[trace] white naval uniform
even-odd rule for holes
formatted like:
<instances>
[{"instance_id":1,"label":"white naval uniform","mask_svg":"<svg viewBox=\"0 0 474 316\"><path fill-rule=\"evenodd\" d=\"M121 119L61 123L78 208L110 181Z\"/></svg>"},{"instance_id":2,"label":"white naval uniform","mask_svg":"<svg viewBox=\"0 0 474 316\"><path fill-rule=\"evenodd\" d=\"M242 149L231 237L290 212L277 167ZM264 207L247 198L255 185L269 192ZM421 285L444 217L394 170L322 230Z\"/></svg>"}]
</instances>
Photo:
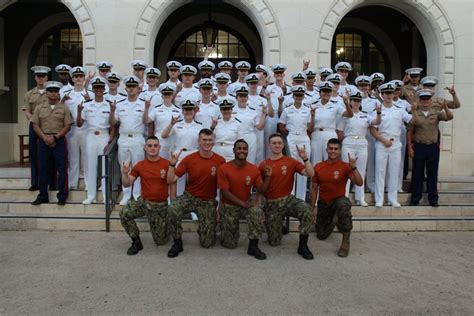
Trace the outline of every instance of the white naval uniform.
<instances>
[{"instance_id":1,"label":"white naval uniform","mask_svg":"<svg viewBox=\"0 0 474 316\"><path fill-rule=\"evenodd\" d=\"M67 85L63 85L63 86L60 90L60 92L59 90L60 95L64 95L65 90L66 91L69 91L74 89L74 86L72 85L68 82L68 84Z\"/></svg>"},{"instance_id":2,"label":"white naval uniform","mask_svg":"<svg viewBox=\"0 0 474 316\"><path fill-rule=\"evenodd\" d=\"M86 101L83 96L84 92L88 94L90 99L94 99L94 94L90 91L83 89L80 91L73 90L65 90L61 96L61 100L66 95L68 95L70 99L66 100L65 104L70 110L73 120L73 124L70 130L67 134L68 160L68 176L69 188L77 188L78 186L80 173L83 173L86 186L87 191L87 176L88 172L87 159L87 147L86 143L87 133L87 123L83 124L83 126L79 128L76 124L77 116L77 106L82 102Z\"/></svg>"},{"instance_id":3,"label":"white naval uniform","mask_svg":"<svg viewBox=\"0 0 474 316\"><path fill-rule=\"evenodd\" d=\"M175 104L179 107L180 107L182 102L186 100L200 101L201 99L201 95L198 89L197 89L193 86L189 88L187 88L183 87L177 94L174 100L174 104Z\"/></svg>"},{"instance_id":4,"label":"white naval uniform","mask_svg":"<svg viewBox=\"0 0 474 316\"><path fill-rule=\"evenodd\" d=\"M257 140L256 163L259 163L265 159L265 149L268 144L265 138L265 128L268 121L268 116L266 117L264 129L260 130L256 129L255 133L256 133ZM259 95L252 95L248 94L248 105L251 107L256 109L261 115L262 111L262 107L269 105L267 99ZM278 112L274 112L274 117L278 117ZM267 112L268 114L268 107Z\"/></svg>"},{"instance_id":5,"label":"white naval uniform","mask_svg":"<svg viewBox=\"0 0 474 316\"><path fill-rule=\"evenodd\" d=\"M109 130L110 126L109 122L110 110L110 106L107 101L97 102L95 100L91 100L84 103L84 108L81 114L82 119L87 122L87 138L86 142L87 148L87 162L88 170L87 179L87 199L92 201L96 199L97 185L97 176L98 156L103 155L105 147L107 146L109 139ZM105 178L101 176L101 183L103 200L105 203Z\"/></svg>"},{"instance_id":6,"label":"white naval uniform","mask_svg":"<svg viewBox=\"0 0 474 316\"><path fill-rule=\"evenodd\" d=\"M239 132L238 138L243 138L248 144L248 152L247 161L253 164L256 164L257 150L257 136L256 132L257 130L256 125L260 122L261 112L247 104L247 105L244 109L238 106L234 106L232 116L239 120L241 122L241 126Z\"/></svg>"},{"instance_id":7,"label":"white naval uniform","mask_svg":"<svg viewBox=\"0 0 474 316\"><path fill-rule=\"evenodd\" d=\"M342 146L341 157L344 162L349 162L348 156L349 152L352 158L357 157L356 166L363 180L364 179L367 165L368 149L368 142L366 136L368 133L368 128L374 118L373 116L363 111L359 111L358 113L354 113L352 118L343 118L338 124L337 129L344 132L344 136ZM365 198L364 183L361 186L355 185L354 189L355 193L355 200L361 202L365 202ZM350 181L348 181L346 189L346 195L349 195Z\"/></svg>"},{"instance_id":8,"label":"white naval uniform","mask_svg":"<svg viewBox=\"0 0 474 316\"><path fill-rule=\"evenodd\" d=\"M170 132L170 137L173 137L174 145L171 152L177 153L182 150L181 155L180 153L178 164L187 156L197 151L198 149L199 133L202 128L202 123L195 121L188 123L183 119L174 125ZM185 189L186 183L187 178L183 176L178 179L177 184L177 196L182 195Z\"/></svg>"},{"instance_id":9,"label":"white naval uniform","mask_svg":"<svg viewBox=\"0 0 474 316\"><path fill-rule=\"evenodd\" d=\"M353 92L355 92L359 89L357 87L351 84L345 83L347 84L343 85L341 84L338 90L338 94L341 96L345 95L346 93L346 89L348 89L350 90L349 94Z\"/></svg>"},{"instance_id":10,"label":"white naval uniform","mask_svg":"<svg viewBox=\"0 0 474 316\"><path fill-rule=\"evenodd\" d=\"M405 156L407 143L407 128L404 123L403 125L402 123L400 139L402 145L401 152L401 160L399 174L398 179L399 177L399 182L398 189L402 191L403 181L403 173L405 160ZM409 113L411 112L411 104L407 101L403 99L399 98L398 99L393 101L394 105L395 105Z\"/></svg>"},{"instance_id":11,"label":"white naval uniform","mask_svg":"<svg viewBox=\"0 0 474 316\"><path fill-rule=\"evenodd\" d=\"M320 100L320 96L318 91L315 89L312 91L306 91L305 94L303 102L306 104L313 104Z\"/></svg>"},{"instance_id":12,"label":"white naval uniform","mask_svg":"<svg viewBox=\"0 0 474 316\"><path fill-rule=\"evenodd\" d=\"M153 107L163 103L162 95L161 94L158 89L152 91L148 90L145 90L140 93L139 98L144 100L147 101L151 99L151 106L153 106Z\"/></svg>"},{"instance_id":13,"label":"white naval uniform","mask_svg":"<svg viewBox=\"0 0 474 316\"><path fill-rule=\"evenodd\" d=\"M246 85L246 81L241 82L237 80L237 81L230 83L228 87L227 88L227 93L233 96L235 96L235 92L240 86L245 85Z\"/></svg>"},{"instance_id":14,"label":"white naval uniform","mask_svg":"<svg viewBox=\"0 0 474 316\"><path fill-rule=\"evenodd\" d=\"M159 104L150 108L148 114L148 118L154 122L154 135L159 139L160 143L160 151L159 155L164 158L169 160L172 146L174 140L172 135L167 138L162 138L162 132L170 123L172 117L179 118L181 117L181 110L173 104L169 106L163 104Z\"/></svg>"},{"instance_id":15,"label":"white naval uniform","mask_svg":"<svg viewBox=\"0 0 474 316\"><path fill-rule=\"evenodd\" d=\"M368 142L368 146L367 167L366 176L364 184L367 189L374 194L375 190L375 146L376 140L369 131L367 134L366 138ZM376 106L381 102L377 99L371 96L362 99L361 106L361 110L371 115L376 112Z\"/></svg>"},{"instance_id":16,"label":"white naval uniform","mask_svg":"<svg viewBox=\"0 0 474 316\"><path fill-rule=\"evenodd\" d=\"M239 133L242 127L241 121L234 117L231 117L230 121L225 121L221 118L219 119L214 131L215 138L215 142L213 147L213 151L226 159L227 162L235 158L234 156L233 149L234 142L239 138Z\"/></svg>"},{"instance_id":17,"label":"white naval uniform","mask_svg":"<svg viewBox=\"0 0 474 316\"><path fill-rule=\"evenodd\" d=\"M397 199L398 193L398 178L401 156L401 144L400 140L401 128L404 122L408 123L411 119L411 115L404 110L403 110L393 105L389 107L382 106L381 122L378 128L379 133L386 139L392 139L392 145L388 148L382 143L378 141L376 143L375 181L375 201L377 206L382 206L384 199L385 176L387 175L389 179L387 188L388 192L388 199L391 204L398 203Z\"/></svg>"},{"instance_id":18,"label":"white naval uniform","mask_svg":"<svg viewBox=\"0 0 474 316\"><path fill-rule=\"evenodd\" d=\"M131 161L132 165L134 165L145 158L144 148L145 140L143 133L145 126L143 122L143 115L145 108L145 102L139 99L133 102L126 99L116 104L115 119L120 123L119 132L120 136L118 140L118 145L119 161L122 166L125 161ZM133 185L133 196L137 200L141 193L140 179L137 179ZM123 187L123 195L121 203L122 204L130 199L131 195L131 187L127 188Z\"/></svg>"},{"instance_id":19,"label":"white naval uniform","mask_svg":"<svg viewBox=\"0 0 474 316\"><path fill-rule=\"evenodd\" d=\"M282 88L275 84L272 84L267 86L266 92L270 92L271 96L271 103L274 110L274 117L267 116L264 130L265 152L265 158L269 158L271 151L268 145L268 140L269 136L277 131L277 125L279 121L279 117L278 113L279 103L278 98L284 95L284 92ZM291 90L291 85L285 84L287 92Z\"/></svg>"},{"instance_id":20,"label":"white naval uniform","mask_svg":"<svg viewBox=\"0 0 474 316\"><path fill-rule=\"evenodd\" d=\"M105 100L111 103L115 102L113 101L118 102L127 99L127 94L122 93L118 92L117 94L113 95L109 94L111 93L104 94L104 96Z\"/></svg>"},{"instance_id":21,"label":"white naval uniform","mask_svg":"<svg viewBox=\"0 0 474 316\"><path fill-rule=\"evenodd\" d=\"M314 123L314 128L311 137L311 163L314 165L328 158L326 150L328 140L332 138L337 138L336 127L338 120L344 112L344 110L337 101L329 100L326 104L322 105L321 100L312 106L316 109Z\"/></svg>"},{"instance_id":22,"label":"white naval uniform","mask_svg":"<svg viewBox=\"0 0 474 316\"><path fill-rule=\"evenodd\" d=\"M293 104L284 109L278 123L284 124L290 133L286 137L291 157L304 163L300 157L296 148L303 148L304 146L307 156L309 157L311 153L311 142L307 132L308 125L311 121L311 108L307 105L303 103L298 109ZM293 189L297 198L304 200L306 200L307 177L299 174L297 174L295 178L295 183Z\"/></svg>"},{"instance_id":23,"label":"white naval uniform","mask_svg":"<svg viewBox=\"0 0 474 316\"><path fill-rule=\"evenodd\" d=\"M213 119L217 119L220 115L220 109L218 105L214 102L210 100L210 103L203 103L202 100L199 104L199 110L195 115L195 120L201 123L202 123L202 128L210 128L212 124Z\"/></svg>"}]
</instances>

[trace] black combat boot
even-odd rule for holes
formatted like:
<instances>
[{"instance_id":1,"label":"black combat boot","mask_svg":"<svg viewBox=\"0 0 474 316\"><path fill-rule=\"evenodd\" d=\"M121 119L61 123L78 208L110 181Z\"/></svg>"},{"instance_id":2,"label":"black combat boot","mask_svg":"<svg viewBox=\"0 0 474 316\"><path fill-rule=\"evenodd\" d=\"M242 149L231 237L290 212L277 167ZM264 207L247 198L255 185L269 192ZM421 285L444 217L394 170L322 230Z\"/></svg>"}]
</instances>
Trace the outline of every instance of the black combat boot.
<instances>
[{"instance_id":1,"label":"black combat boot","mask_svg":"<svg viewBox=\"0 0 474 316\"><path fill-rule=\"evenodd\" d=\"M309 235L301 235L300 233L299 237L299 241L298 254L300 254L303 258L308 260L312 260L314 257L312 253L309 249L307 245Z\"/></svg>"},{"instance_id":2,"label":"black combat boot","mask_svg":"<svg viewBox=\"0 0 474 316\"><path fill-rule=\"evenodd\" d=\"M174 243L170 250L168 252L168 257L173 258L178 256L180 252L184 251L183 250L183 246L182 239L180 238L178 239L174 239Z\"/></svg>"},{"instance_id":3,"label":"black combat boot","mask_svg":"<svg viewBox=\"0 0 474 316\"><path fill-rule=\"evenodd\" d=\"M139 251L143 249L143 245L142 244L139 236L135 237L132 237L132 243L131 247L127 250L127 254L130 255L136 255Z\"/></svg>"},{"instance_id":4,"label":"black combat boot","mask_svg":"<svg viewBox=\"0 0 474 316\"><path fill-rule=\"evenodd\" d=\"M266 255L258 248L258 239L251 239L249 240L248 251L248 255L253 256L257 259L259 260L263 260L266 259Z\"/></svg>"},{"instance_id":5,"label":"black combat boot","mask_svg":"<svg viewBox=\"0 0 474 316\"><path fill-rule=\"evenodd\" d=\"M342 242L339 250L338 251L338 256L341 257L346 257L349 255L350 245L350 232L343 232L342 235Z\"/></svg>"},{"instance_id":6,"label":"black combat boot","mask_svg":"<svg viewBox=\"0 0 474 316\"><path fill-rule=\"evenodd\" d=\"M282 227L282 234L285 235L289 233L290 229L290 218L291 217L287 216L286 215L284 223Z\"/></svg>"}]
</instances>

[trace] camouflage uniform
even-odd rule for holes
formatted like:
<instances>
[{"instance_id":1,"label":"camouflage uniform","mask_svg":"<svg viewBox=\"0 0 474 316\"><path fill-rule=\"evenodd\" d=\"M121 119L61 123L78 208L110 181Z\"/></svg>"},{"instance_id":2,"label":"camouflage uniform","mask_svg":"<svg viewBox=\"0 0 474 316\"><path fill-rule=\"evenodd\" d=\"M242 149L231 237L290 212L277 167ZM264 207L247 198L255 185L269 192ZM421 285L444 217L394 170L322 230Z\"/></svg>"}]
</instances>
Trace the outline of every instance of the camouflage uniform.
<instances>
[{"instance_id":1,"label":"camouflage uniform","mask_svg":"<svg viewBox=\"0 0 474 316\"><path fill-rule=\"evenodd\" d=\"M281 240L283 236L282 229L283 221L285 216L289 216L298 218L300 223L299 230L300 235L308 235L311 229L312 215L310 206L302 200L298 199L292 195L290 195L284 198L271 201L267 201L264 207L265 221L265 225L268 238L268 243L272 246L277 246L281 244Z\"/></svg>"},{"instance_id":2,"label":"camouflage uniform","mask_svg":"<svg viewBox=\"0 0 474 316\"><path fill-rule=\"evenodd\" d=\"M260 239L263 232L263 222L264 218L262 209L259 207L243 208L235 205L223 204L220 209L221 219L221 236L220 241L222 245L227 248L236 248L239 240L239 221L241 214L246 216L248 225L248 239Z\"/></svg>"},{"instance_id":3,"label":"camouflage uniform","mask_svg":"<svg viewBox=\"0 0 474 316\"><path fill-rule=\"evenodd\" d=\"M170 229L174 239L180 239L183 232L183 229L181 223L183 215L193 211L197 213L199 221L199 226L198 231L201 247L208 248L214 245L216 240L216 234L215 230L216 226L216 200L203 200L195 197L191 194L185 191L183 194L172 201L170 209L169 218Z\"/></svg>"},{"instance_id":4,"label":"camouflage uniform","mask_svg":"<svg viewBox=\"0 0 474 316\"><path fill-rule=\"evenodd\" d=\"M167 202L156 203L144 200L140 198L136 201L130 201L120 212L120 217L121 223L128 235L132 238L139 237L139 230L134 219L144 216L148 217L150 228L154 241L158 245L164 245L168 240L169 235L168 228L168 214L169 208Z\"/></svg>"},{"instance_id":5,"label":"camouflage uniform","mask_svg":"<svg viewBox=\"0 0 474 316\"><path fill-rule=\"evenodd\" d=\"M351 204L350 200L346 197L341 197L329 203L326 203L322 201L318 201L318 207L316 228L317 238L323 240L329 237L333 231L335 226L337 225L339 231L344 233L345 232L350 232L353 226L352 223Z\"/></svg>"}]
</instances>

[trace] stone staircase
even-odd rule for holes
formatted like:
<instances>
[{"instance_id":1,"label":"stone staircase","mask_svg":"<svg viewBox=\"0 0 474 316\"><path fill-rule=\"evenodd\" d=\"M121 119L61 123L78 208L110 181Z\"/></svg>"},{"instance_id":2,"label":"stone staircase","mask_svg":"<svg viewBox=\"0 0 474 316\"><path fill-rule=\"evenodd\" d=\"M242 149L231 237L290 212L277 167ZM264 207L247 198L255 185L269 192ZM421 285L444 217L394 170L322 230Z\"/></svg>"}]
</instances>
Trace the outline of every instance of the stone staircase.
<instances>
[{"instance_id":1,"label":"stone staircase","mask_svg":"<svg viewBox=\"0 0 474 316\"><path fill-rule=\"evenodd\" d=\"M434 208L429 206L425 199L416 207L408 206L410 193L400 193L398 198L403 208L394 208L387 206L380 208L374 208L373 194L367 193L365 198L371 207L352 207L354 231L451 231L474 230L474 177L451 177L439 179L440 198L440 207ZM105 230L105 211L100 191L97 196L98 203L87 205L80 203L86 198L86 193L82 190L74 190L70 192L68 203L64 206L57 206L56 192L50 192L50 203L34 206L29 203L36 198L37 192L28 192L29 182L29 168L0 168L0 230L59 230L100 231ZM123 231L118 216L119 205L112 214L111 223L111 231ZM184 220L184 231L197 231L197 223L190 220ZM138 222L141 230L148 230L147 220L143 219ZM298 223L292 220L290 224L290 231L297 231ZM409 182L405 182L404 189L408 189ZM241 230L246 231L245 223ZM83 188L82 181L79 188Z\"/></svg>"}]
</instances>

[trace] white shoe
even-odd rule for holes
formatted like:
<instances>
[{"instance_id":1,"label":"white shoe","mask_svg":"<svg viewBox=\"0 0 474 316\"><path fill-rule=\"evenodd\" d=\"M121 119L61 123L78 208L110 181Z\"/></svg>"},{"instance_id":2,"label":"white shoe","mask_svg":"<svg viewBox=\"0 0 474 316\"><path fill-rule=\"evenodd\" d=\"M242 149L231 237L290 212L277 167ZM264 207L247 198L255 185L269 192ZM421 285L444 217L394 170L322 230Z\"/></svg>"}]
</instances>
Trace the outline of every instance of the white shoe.
<instances>
[{"instance_id":1,"label":"white shoe","mask_svg":"<svg viewBox=\"0 0 474 316\"><path fill-rule=\"evenodd\" d=\"M399 188L398 191L398 193L404 193L403 189L401 188Z\"/></svg>"},{"instance_id":2,"label":"white shoe","mask_svg":"<svg viewBox=\"0 0 474 316\"><path fill-rule=\"evenodd\" d=\"M396 208L400 208L401 206L401 204L397 202L394 202L390 203L392 207Z\"/></svg>"},{"instance_id":3,"label":"white shoe","mask_svg":"<svg viewBox=\"0 0 474 316\"><path fill-rule=\"evenodd\" d=\"M365 200L361 200L360 202L359 200L359 205L363 207L368 207L368 205L366 201Z\"/></svg>"},{"instance_id":4,"label":"white shoe","mask_svg":"<svg viewBox=\"0 0 474 316\"><path fill-rule=\"evenodd\" d=\"M122 199L119 204L122 206L128 205L127 204L129 200L130 199L125 199L127 198L123 199Z\"/></svg>"},{"instance_id":5,"label":"white shoe","mask_svg":"<svg viewBox=\"0 0 474 316\"><path fill-rule=\"evenodd\" d=\"M193 221L197 221L198 219L197 214L195 212L191 212L191 218Z\"/></svg>"},{"instance_id":6,"label":"white shoe","mask_svg":"<svg viewBox=\"0 0 474 316\"><path fill-rule=\"evenodd\" d=\"M375 204L376 208L382 208L383 207L383 203L377 203Z\"/></svg>"},{"instance_id":7,"label":"white shoe","mask_svg":"<svg viewBox=\"0 0 474 316\"><path fill-rule=\"evenodd\" d=\"M82 204L87 205L91 204L95 202L96 202L96 200L92 198L88 198L82 202Z\"/></svg>"}]
</instances>

